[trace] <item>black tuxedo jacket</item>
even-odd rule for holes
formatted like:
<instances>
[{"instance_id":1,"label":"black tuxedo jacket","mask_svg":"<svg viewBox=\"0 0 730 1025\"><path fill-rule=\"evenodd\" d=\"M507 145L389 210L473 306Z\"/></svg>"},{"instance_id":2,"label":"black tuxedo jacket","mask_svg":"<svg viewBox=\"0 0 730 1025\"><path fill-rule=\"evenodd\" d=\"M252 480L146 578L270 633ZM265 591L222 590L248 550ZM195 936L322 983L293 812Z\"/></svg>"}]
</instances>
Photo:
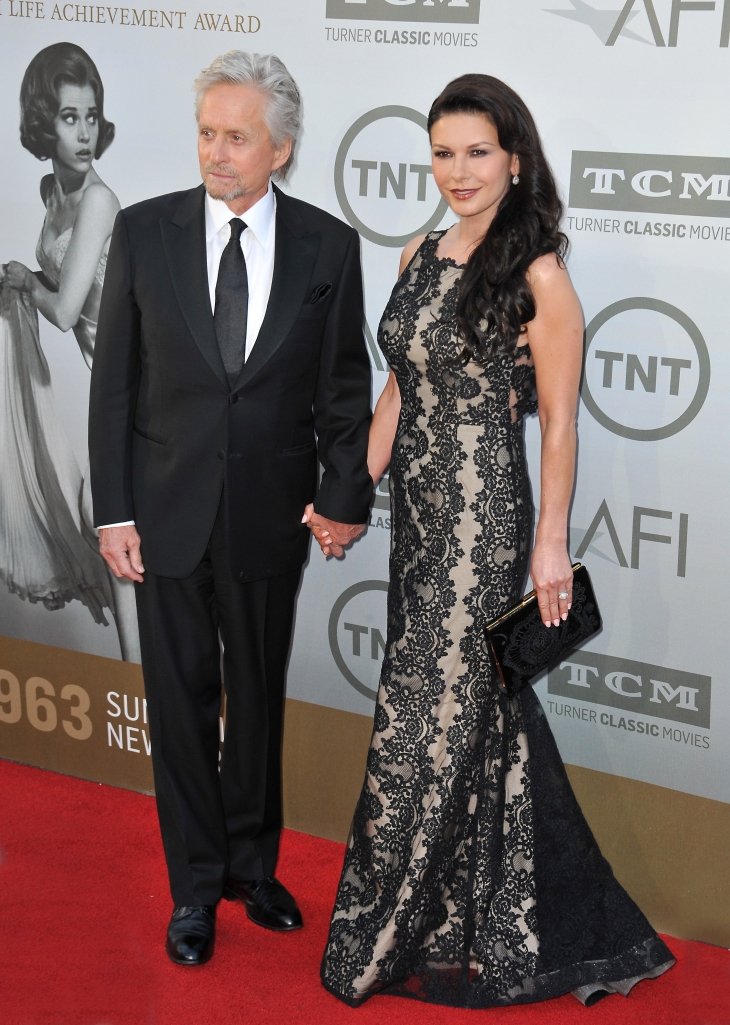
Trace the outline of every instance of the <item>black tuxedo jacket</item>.
<instances>
[{"instance_id":1,"label":"black tuxedo jacket","mask_svg":"<svg viewBox=\"0 0 730 1025\"><path fill-rule=\"evenodd\" d=\"M272 576L295 569L306 558L309 530L300 523L305 505L315 497L316 510L337 521L365 522L373 487L365 465L370 404L370 371L364 339L361 273L357 232L330 215L276 190L275 262L271 294L261 331L234 387L229 387L216 339L207 278L203 187L138 203L118 214L109 250L92 371L89 434L94 521L103 524L134 520L141 536L144 565L156 574L181 578L192 572L204 553L223 492L232 572L242 581ZM324 470L318 491L317 456Z\"/></svg>"}]
</instances>

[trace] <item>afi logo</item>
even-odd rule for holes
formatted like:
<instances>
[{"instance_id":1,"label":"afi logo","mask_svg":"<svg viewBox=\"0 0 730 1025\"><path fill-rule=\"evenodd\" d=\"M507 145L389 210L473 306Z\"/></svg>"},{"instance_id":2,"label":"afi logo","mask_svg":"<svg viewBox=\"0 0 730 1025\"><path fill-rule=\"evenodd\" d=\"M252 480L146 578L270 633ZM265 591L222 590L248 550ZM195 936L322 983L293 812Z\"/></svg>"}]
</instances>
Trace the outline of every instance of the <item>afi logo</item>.
<instances>
[{"instance_id":1,"label":"afi logo","mask_svg":"<svg viewBox=\"0 0 730 1025\"><path fill-rule=\"evenodd\" d=\"M681 578L686 576L689 517L687 513L676 514L668 510L637 506L632 508L630 532L625 532L623 545L620 532L606 500L604 499L575 551L576 559L582 559L589 550L597 555L605 555L599 548L590 546L593 541L600 541L606 536L618 564L624 568L639 569L642 542L656 543L673 548L676 562L676 575ZM662 520L661 533L656 532L660 526L651 521ZM626 551L630 553L630 563L627 558ZM626 533L630 543L626 545Z\"/></svg>"},{"instance_id":2,"label":"afi logo","mask_svg":"<svg viewBox=\"0 0 730 1025\"><path fill-rule=\"evenodd\" d=\"M668 18L661 19L657 12L655 0L626 0L620 10L607 11L603 5L597 8L582 0L570 0L572 9L558 10L551 8L548 12L586 25L593 30L605 46L614 46L620 37L643 43L647 42L646 34L647 28L656 47L678 47L680 23L690 16L694 19L699 13L708 14L712 17L720 47L728 47L730 40L730 0L673 0L663 8L668 8Z\"/></svg>"},{"instance_id":3,"label":"afi logo","mask_svg":"<svg viewBox=\"0 0 730 1025\"><path fill-rule=\"evenodd\" d=\"M581 650L548 674L548 693L628 710L647 716L688 723L701 728L710 728L711 678L697 674Z\"/></svg>"},{"instance_id":4,"label":"afi logo","mask_svg":"<svg viewBox=\"0 0 730 1025\"><path fill-rule=\"evenodd\" d=\"M613 46L623 31L625 26L634 13L644 12L653 37L654 44L659 47L676 47L678 43L679 25L681 17L691 12L715 12L715 21L719 29L719 47L728 47L730 36L730 0L672 0L668 27L665 28L666 38L662 31L653 0L627 0L606 42L606 46Z\"/></svg>"}]
</instances>

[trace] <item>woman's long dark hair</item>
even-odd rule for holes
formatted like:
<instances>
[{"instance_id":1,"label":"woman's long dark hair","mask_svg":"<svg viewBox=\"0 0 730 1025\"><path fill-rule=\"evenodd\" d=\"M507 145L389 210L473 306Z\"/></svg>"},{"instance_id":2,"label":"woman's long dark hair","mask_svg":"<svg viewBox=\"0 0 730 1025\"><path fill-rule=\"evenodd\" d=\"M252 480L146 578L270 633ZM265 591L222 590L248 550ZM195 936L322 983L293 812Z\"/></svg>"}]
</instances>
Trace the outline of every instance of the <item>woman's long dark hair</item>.
<instances>
[{"instance_id":1,"label":"woman's long dark hair","mask_svg":"<svg viewBox=\"0 0 730 1025\"><path fill-rule=\"evenodd\" d=\"M533 118L521 98L501 80L483 74L466 74L449 83L433 103L428 118L428 131L444 115L459 113L484 114L495 127L500 145L507 152L519 157L519 183L510 185L485 236L469 257L462 277L457 309L457 326L464 343L464 358L483 362L500 352L513 350L524 325L535 317L535 301L525 275L531 263L541 254L554 253L562 260L569 242L560 228L563 209Z\"/></svg>"}]
</instances>

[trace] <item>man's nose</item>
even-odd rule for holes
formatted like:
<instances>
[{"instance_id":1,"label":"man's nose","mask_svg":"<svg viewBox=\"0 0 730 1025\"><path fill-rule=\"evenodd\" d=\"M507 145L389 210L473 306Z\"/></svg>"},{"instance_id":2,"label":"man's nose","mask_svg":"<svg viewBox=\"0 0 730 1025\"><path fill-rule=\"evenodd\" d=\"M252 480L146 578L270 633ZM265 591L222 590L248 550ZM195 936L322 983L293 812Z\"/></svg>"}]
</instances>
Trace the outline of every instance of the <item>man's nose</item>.
<instances>
[{"instance_id":1,"label":"man's nose","mask_svg":"<svg viewBox=\"0 0 730 1025\"><path fill-rule=\"evenodd\" d=\"M211 141L209 152L211 160L218 164L226 162L227 150L227 145L224 139L218 139L218 138Z\"/></svg>"}]
</instances>

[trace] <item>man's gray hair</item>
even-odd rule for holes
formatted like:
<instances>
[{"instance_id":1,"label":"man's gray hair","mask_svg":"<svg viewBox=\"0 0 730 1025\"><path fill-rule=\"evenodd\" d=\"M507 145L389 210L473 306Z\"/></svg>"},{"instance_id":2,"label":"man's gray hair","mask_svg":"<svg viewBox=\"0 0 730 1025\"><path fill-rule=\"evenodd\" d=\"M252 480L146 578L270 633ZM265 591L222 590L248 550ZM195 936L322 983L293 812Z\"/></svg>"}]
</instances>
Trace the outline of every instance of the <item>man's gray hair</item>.
<instances>
[{"instance_id":1,"label":"man's gray hair","mask_svg":"<svg viewBox=\"0 0 730 1025\"><path fill-rule=\"evenodd\" d=\"M214 85L223 84L248 85L259 89L268 99L264 115L266 124L275 147L281 147L287 139L291 139L291 152L287 161L273 176L285 179L293 162L295 149L301 129L301 96L296 83L281 60L276 55L265 55L237 50L232 50L217 57L207 68L203 69L194 82L196 118L199 114L200 105L205 92Z\"/></svg>"}]
</instances>

